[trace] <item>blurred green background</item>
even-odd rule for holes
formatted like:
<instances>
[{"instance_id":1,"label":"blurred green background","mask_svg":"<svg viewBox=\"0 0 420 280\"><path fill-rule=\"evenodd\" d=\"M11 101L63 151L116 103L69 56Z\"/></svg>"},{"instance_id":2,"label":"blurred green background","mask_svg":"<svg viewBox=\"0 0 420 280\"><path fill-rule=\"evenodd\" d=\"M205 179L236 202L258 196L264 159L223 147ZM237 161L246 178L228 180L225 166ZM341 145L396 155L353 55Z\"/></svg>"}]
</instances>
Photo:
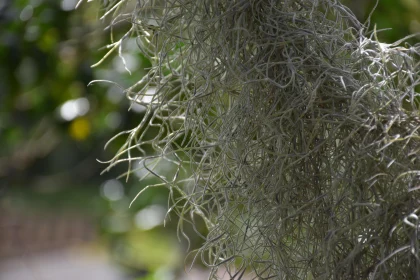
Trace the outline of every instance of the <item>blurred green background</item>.
<instances>
[{"instance_id":1,"label":"blurred green background","mask_svg":"<svg viewBox=\"0 0 420 280\"><path fill-rule=\"evenodd\" d=\"M176 216L167 217L167 226L162 227L168 205L166 189L153 189L138 198L130 209L128 205L138 192L154 179L139 182L139 174L133 174L128 181L115 179L128 168L122 164L101 176L104 165L96 160L110 160L125 139L119 139L104 150L105 143L116 133L133 128L143 117L143 108L129 103L119 87L108 84L87 85L93 79L108 79L126 87L141 79L150 63L138 52L135 40L128 40L122 51L131 75L126 71L121 59L114 55L107 58L99 67L91 68L108 51L104 48L110 41L109 30L105 30L106 23L99 20L101 13L100 1L86 2L74 11L77 0L1 0L0 5L0 218L0 280L47 279L206 279L202 268L195 269L188 276L183 272L187 246L186 241L179 242L176 233ZM420 0L381 0L372 18L378 29L393 28L377 35L382 41L391 42L410 34L420 32ZM363 22L376 1L353 0L346 3ZM129 23L119 23L113 31L121 34L129 28ZM201 239L191 240L193 244L200 245ZM410 39L412 45L420 40Z\"/></svg>"}]
</instances>

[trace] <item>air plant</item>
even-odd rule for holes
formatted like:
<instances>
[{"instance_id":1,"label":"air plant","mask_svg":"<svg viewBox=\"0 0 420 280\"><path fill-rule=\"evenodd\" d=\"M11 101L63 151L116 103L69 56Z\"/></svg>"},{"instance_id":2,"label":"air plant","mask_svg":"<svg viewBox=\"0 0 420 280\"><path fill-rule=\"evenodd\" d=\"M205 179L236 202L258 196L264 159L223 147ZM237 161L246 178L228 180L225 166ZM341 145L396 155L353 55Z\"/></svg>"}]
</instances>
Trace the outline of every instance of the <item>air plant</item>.
<instances>
[{"instance_id":1,"label":"air plant","mask_svg":"<svg viewBox=\"0 0 420 280\"><path fill-rule=\"evenodd\" d=\"M166 187L170 189L171 211L178 213L180 234L187 223L195 225L198 218L204 221L208 229L205 243L192 253L211 269L210 279L219 279L221 270L234 279L420 279L419 219L420 211L420 137L419 98L420 44L408 45L405 38L392 44L385 44L378 41L369 21L364 24L358 21L349 9L335 0L109 0L102 3L106 9L104 16L112 17L111 27L120 21L131 22L131 29L120 39L111 44L111 51L120 49L127 38L134 37L141 52L153 63L147 75L124 91L130 100L145 106L146 111L137 128L119 133L127 137L126 143L109 163L108 169L122 162L130 163L127 175L140 167L160 179L161 183L143 188ZM155 167L163 162L171 163L175 171L171 174L157 172ZM153 94L150 103L144 100L151 90ZM146 153L146 147L153 147L155 154Z\"/></svg>"}]
</instances>

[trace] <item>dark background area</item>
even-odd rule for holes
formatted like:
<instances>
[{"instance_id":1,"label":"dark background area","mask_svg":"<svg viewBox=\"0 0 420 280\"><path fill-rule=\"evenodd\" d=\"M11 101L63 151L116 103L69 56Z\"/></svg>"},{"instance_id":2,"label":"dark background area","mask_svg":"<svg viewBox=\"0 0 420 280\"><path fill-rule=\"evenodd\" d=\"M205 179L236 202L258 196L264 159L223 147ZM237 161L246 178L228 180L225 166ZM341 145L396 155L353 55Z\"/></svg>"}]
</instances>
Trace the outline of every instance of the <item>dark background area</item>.
<instances>
[{"instance_id":1,"label":"dark background area","mask_svg":"<svg viewBox=\"0 0 420 280\"><path fill-rule=\"evenodd\" d=\"M126 183L125 178L115 179L128 168L123 164L102 174L107 165L97 162L110 160L124 142L124 138L119 138L104 150L105 143L118 132L131 129L142 120L142 107L134 106L129 110L130 105L119 87L101 83L87 86L90 81L97 79L110 79L125 88L142 78L150 64L138 51L134 40L129 40L124 47L123 54L131 74L126 71L120 58L116 55L109 56L99 67L90 67L100 60L107 51L105 47L110 41L109 30L104 30L107 22L100 21L101 11L98 1L83 4L75 11L76 0L2 0L0 4L0 213L0 279L57 279L46 275L55 269L54 264L61 270L59 259L65 253L68 258L90 255L89 260L98 259L107 266L81 269L79 279L104 279L82 274L93 270L116 276L110 279L183 279L186 245L176 239L176 217L163 228L162 222L167 208L167 190L156 189L146 192L129 208L129 204L138 192L154 179L139 181L140 174L133 174ZM376 30L392 27L392 30L377 33L380 40L390 43L410 34L420 32L420 0L381 0L372 18L371 30L376 22ZM353 0L346 3L363 22L376 1ZM51 265L47 272L32 268L45 265L35 260L43 260ZM130 25L122 23L114 31L122 34ZM68 248L77 248L77 254L68 256ZM190 277L204 278L196 270ZM60 272L60 279L75 279L66 277L64 272ZM411 44L418 42L418 38L409 40ZM115 271L107 272L110 265ZM201 244L199 238L192 243Z\"/></svg>"}]
</instances>

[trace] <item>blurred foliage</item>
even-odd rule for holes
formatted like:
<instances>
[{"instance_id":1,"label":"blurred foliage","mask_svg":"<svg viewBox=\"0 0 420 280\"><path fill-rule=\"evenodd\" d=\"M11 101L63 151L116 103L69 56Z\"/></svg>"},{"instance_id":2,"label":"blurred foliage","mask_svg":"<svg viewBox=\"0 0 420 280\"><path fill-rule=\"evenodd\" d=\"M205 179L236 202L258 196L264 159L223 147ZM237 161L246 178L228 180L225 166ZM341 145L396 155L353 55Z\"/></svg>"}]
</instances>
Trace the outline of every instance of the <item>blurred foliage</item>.
<instances>
[{"instance_id":1,"label":"blurred foliage","mask_svg":"<svg viewBox=\"0 0 420 280\"><path fill-rule=\"evenodd\" d=\"M126 185L113 179L125 171L125 166L120 166L101 177L99 172L107 166L97 163L96 159L108 160L125 140L117 140L104 152L105 143L116 133L136 126L142 117L141 107L135 106L129 111L130 105L119 87L101 83L86 87L90 81L104 79L115 81L123 88L141 79L150 63L139 54L135 40L131 40L124 46L123 55L131 74L127 72L120 58L116 55L108 57L98 68L90 68L109 50L102 48L109 43L109 30L103 31L107 23L99 21L100 13L99 0L84 4L75 12L76 0L1 0L0 6L0 141L0 207L24 211L35 208L39 211L68 210L95 215L104 237L108 241L117 261L133 270L159 272L162 267L173 269L182 266L183 255L185 251L173 237L176 229L175 216L165 231L157 219L163 220L162 211L167 209L167 189L154 189L144 193L129 209L128 204L151 179L139 183L137 177L131 178ZM391 42L413 33L420 32L420 0L381 0L371 20L378 30L391 27L393 29L377 34L382 41ZM362 21L366 19L376 0L348 0L347 3ZM113 29L116 34L124 32L129 24L120 23ZM144 213L155 217L148 225ZM152 272L147 279L159 279Z\"/></svg>"},{"instance_id":2,"label":"blurred foliage","mask_svg":"<svg viewBox=\"0 0 420 280\"><path fill-rule=\"evenodd\" d=\"M142 117L142 108L134 106L129 112L130 103L125 99L120 87L101 84L87 86L90 81L97 79L112 79L123 87L141 78L145 73L143 69L151 64L136 52L135 41L130 41L123 53L128 62L127 67L133 72L130 76L119 58L110 57L100 67L90 68L108 51L102 48L109 42L109 33L103 31L107 24L99 20L99 3L89 3L74 11L77 0L28 0L12 1L4 0L0 4L0 118L0 208L23 213L74 212L95 217L103 240L108 244L117 261L135 270L153 271L159 266L169 266L174 269L174 259L182 259L178 242L167 238L168 230L163 230L162 222L167 205L167 191L157 189L149 192L129 208L129 203L146 181L140 184L134 175L126 185L114 179L126 170L122 167L100 176L101 170L107 166L99 163L96 159L107 160L117 151L123 140L114 142L104 151L105 143L118 132L132 128ZM150 214L157 209L161 212L147 229L139 228L139 223L145 223L138 214L147 208ZM124 30L125 25L121 23L115 31ZM150 252L152 257L144 258Z\"/></svg>"},{"instance_id":3,"label":"blurred foliage","mask_svg":"<svg viewBox=\"0 0 420 280\"><path fill-rule=\"evenodd\" d=\"M391 43L411 34L420 33L420 0L403 0L399 1L389 0L380 0L372 15L369 29L372 30L376 24L377 31L386 29L386 31L377 32L379 40L387 43ZM361 22L365 22L378 0L344 0L343 2L354 12ZM418 42L418 38L409 40L409 43Z\"/></svg>"},{"instance_id":4,"label":"blurred foliage","mask_svg":"<svg viewBox=\"0 0 420 280\"><path fill-rule=\"evenodd\" d=\"M84 182L87 178L96 177L100 167L90 162L81 167L84 158L88 158L101 149L100 144L114 132L106 124L103 115L118 109L121 105L111 104L100 91L88 91L86 84L95 77L90 67L94 58L89 50L96 48L103 43L103 36L91 31L98 28L96 19L97 7L92 6L81 13L73 13L64 9L66 1L38 1L7 1L2 4L0 16L0 23L2 27L0 51L0 58L2 62L0 69L1 99L1 136L3 145L0 149L1 159L1 175L14 184L26 184L39 180L39 185L48 185L48 179L65 179L60 182L71 182L74 178ZM66 101L86 96L89 108L85 114L64 120L60 115L60 108ZM81 175L75 178L75 174Z\"/></svg>"}]
</instances>

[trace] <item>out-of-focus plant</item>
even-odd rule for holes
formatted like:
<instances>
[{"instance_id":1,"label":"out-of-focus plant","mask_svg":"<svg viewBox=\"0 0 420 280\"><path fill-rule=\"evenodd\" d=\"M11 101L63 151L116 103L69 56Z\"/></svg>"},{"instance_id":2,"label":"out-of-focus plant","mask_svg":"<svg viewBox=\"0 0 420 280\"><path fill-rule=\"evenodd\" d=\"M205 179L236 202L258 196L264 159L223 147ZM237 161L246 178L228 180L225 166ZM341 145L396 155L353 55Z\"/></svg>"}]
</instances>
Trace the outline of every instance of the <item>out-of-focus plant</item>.
<instances>
[{"instance_id":1,"label":"out-of-focus plant","mask_svg":"<svg viewBox=\"0 0 420 280\"><path fill-rule=\"evenodd\" d=\"M145 1L113 0L104 3L104 18L110 17L110 29L122 22L131 23L123 37L114 38L108 48L119 53L126 39L134 37L139 48L152 64L147 75L123 90L132 103L144 106L146 115L134 129L122 132L113 139L126 136L126 142L109 164L109 168L123 162L130 164L127 174L146 171L144 177L154 176L161 181L143 188L137 197L151 189L163 186L169 188L172 205L169 211L180 215L179 233L183 234L185 224L196 225L199 220L203 220L209 231L202 246L193 255L211 268L211 278L218 279L223 270L232 279L242 279L244 275L261 279L369 279L418 278L420 273L418 224L420 171L419 159L420 139L419 95L420 45L407 43L412 37L388 44L380 42L371 17L363 25L347 7L333 0L267 1L240 0L236 1ZM162 164L172 165L174 172L163 172L156 169Z\"/></svg>"},{"instance_id":2,"label":"out-of-focus plant","mask_svg":"<svg viewBox=\"0 0 420 280\"><path fill-rule=\"evenodd\" d=\"M20 1L3 1L0 5L0 23L2 30L0 37L0 130L2 142L0 149L0 178L7 181L9 185L23 185L52 186L57 182L84 183L92 179L101 182L98 173L102 167L93 160L105 156L102 143L118 128L131 126L130 122L137 114L128 111L129 102L121 102L122 94L114 88L94 87L90 88L86 86L92 79L114 76L122 71L118 60L109 61L112 66L112 71L100 69L94 70L90 67L101 53L98 49L105 43L105 34L99 30L97 5L89 5L73 13L77 1L69 0L54 1L50 0L24 0ZM130 68L142 76L142 70L149 62L131 51ZM123 73L118 78L123 81L130 81L130 75Z\"/></svg>"},{"instance_id":3,"label":"out-of-focus plant","mask_svg":"<svg viewBox=\"0 0 420 280\"><path fill-rule=\"evenodd\" d=\"M416 0L404 0L400 1L386 0L380 0L379 2L375 0L343 0L342 3L348 6L355 14L359 20L363 22L371 15L371 22L375 24L378 30L386 29L386 32L381 32L377 34L378 38L381 42L390 43L399 40L399 39L408 35L420 32L420 2ZM408 40L409 42L413 43L417 40L413 38ZM373 8L375 12L371 13Z\"/></svg>"},{"instance_id":4,"label":"out-of-focus plant","mask_svg":"<svg viewBox=\"0 0 420 280\"><path fill-rule=\"evenodd\" d=\"M107 50L102 48L107 39L107 34L101 30L106 26L98 21L98 3L92 3L74 11L77 1L71 0L5 0L0 2L0 134L0 209L6 213L16 213L30 220L30 214L36 213L41 217L46 213L58 220L62 213L88 216L102 233L98 239L110 245L111 253L119 263L134 270L143 270L153 273L162 269L174 270L175 263L182 258L179 244L171 239L164 238L168 230L162 230L162 217L165 213L167 191L163 189L151 192L130 209L128 197L133 197L136 190L129 185L123 186L114 179L123 169L100 177L101 165L96 159L108 157L124 143L124 139L111 145L106 152L103 148L104 144L118 130L130 128L144 115L143 107L131 105L117 87L87 86L92 79L111 79L127 86L146 74L144 68L150 67L150 63L137 49L135 39L128 40L122 53L128 63L124 65L119 58L106 60L102 67L91 67ZM127 23L114 28L114 34L121 32L131 24ZM134 251L130 242L134 240L147 240L147 243L137 243ZM148 259L143 256L153 250L153 254ZM56 231L52 228L43 230L49 233ZM132 71L131 76L125 69Z\"/></svg>"}]
</instances>

